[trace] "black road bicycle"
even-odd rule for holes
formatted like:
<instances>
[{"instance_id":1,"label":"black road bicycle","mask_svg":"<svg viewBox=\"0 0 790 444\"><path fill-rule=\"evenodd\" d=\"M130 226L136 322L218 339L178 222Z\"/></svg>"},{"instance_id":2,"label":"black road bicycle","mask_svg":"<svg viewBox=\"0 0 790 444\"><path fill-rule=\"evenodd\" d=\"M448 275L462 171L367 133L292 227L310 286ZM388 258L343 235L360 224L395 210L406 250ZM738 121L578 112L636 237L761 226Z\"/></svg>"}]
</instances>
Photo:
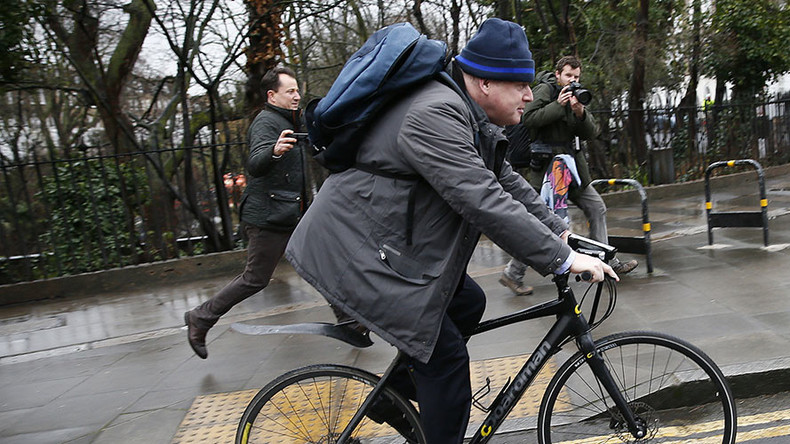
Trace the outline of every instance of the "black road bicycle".
<instances>
[{"instance_id":1,"label":"black road bicycle","mask_svg":"<svg viewBox=\"0 0 790 444\"><path fill-rule=\"evenodd\" d=\"M591 285L585 295L594 293L588 320L579 307L584 301L578 302L568 283L569 273L554 277L558 298L505 316L481 322L472 336L519 322L556 315L557 320L515 376L510 379L487 408L487 417L471 436L469 444L497 442L495 433L547 362L556 358L565 344L573 341L578 349L559 367L545 390L537 416L537 442L542 443L734 443L736 435L736 407L730 387L717 365L702 351L685 341L663 333L637 331L616 333L594 341L590 331L610 316L615 306L616 292L613 280ZM385 383L403 356L399 353L382 376L349 366L331 364L306 366L283 374L258 392L246 408L237 430L236 443L319 443L323 444L426 443L415 405ZM250 334L285 333L316 333L336 338L361 348L372 344L368 336L343 324L308 323L289 326L233 325L234 330ZM573 234L568 242L577 252L592 255L607 261L614 257L615 248ZM380 405L387 405L387 416L381 417ZM604 304L602 316L596 321L596 314Z\"/></svg>"}]
</instances>

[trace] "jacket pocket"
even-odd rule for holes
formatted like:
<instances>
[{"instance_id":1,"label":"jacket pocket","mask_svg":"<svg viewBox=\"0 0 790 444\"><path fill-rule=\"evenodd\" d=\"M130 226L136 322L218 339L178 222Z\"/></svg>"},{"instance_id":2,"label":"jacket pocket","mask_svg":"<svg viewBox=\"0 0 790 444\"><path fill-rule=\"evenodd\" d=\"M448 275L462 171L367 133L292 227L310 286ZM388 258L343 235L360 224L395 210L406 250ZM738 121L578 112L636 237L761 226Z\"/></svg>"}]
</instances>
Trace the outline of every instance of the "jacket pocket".
<instances>
[{"instance_id":1,"label":"jacket pocket","mask_svg":"<svg viewBox=\"0 0 790 444\"><path fill-rule=\"evenodd\" d=\"M302 199L300 193L292 191L276 190L269 191L269 210L265 221L267 224L286 227L292 227L296 226L300 219L302 214Z\"/></svg>"},{"instance_id":2,"label":"jacket pocket","mask_svg":"<svg viewBox=\"0 0 790 444\"><path fill-rule=\"evenodd\" d=\"M435 273L430 273L425 265L410 257L398 250L386 244L381 244L379 248L379 259L390 267L393 270L403 277L415 283L426 283L439 276Z\"/></svg>"}]
</instances>

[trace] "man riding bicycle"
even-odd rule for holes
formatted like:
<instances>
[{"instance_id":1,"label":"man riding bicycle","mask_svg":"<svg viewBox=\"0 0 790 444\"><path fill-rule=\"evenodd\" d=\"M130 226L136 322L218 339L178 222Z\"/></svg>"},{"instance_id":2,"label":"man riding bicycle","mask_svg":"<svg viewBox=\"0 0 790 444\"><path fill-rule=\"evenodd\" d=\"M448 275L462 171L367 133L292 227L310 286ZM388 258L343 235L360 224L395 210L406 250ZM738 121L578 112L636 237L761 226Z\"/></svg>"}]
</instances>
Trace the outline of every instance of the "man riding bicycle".
<instances>
[{"instance_id":1,"label":"man riding bicycle","mask_svg":"<svg viewBox=\"0 0 790 444\"><path fill-rule=\"evenodd\" d=\"M507 143L502 127L519 122L526 102L531 102L534 65L524 30L514 23L494 18L486 21L448 68L464 96L438 80L428 81L387 108L363 136L356 167L330 176L293 234L285 254L299 274L319 290L331 304L400 349L410 358L394 384L398 391L417 400L429 444L461 443L469 417L471 398L469 359L464 338L480 321L485 307L485 293L464 271L482 232L510 254L544 274L589 271L597 282L606 274L617 277L610 267L599 260L573 252L563 240L568 235L568 225L550 212L531 186L503 160Z\"/></svg>"}]
</instances>

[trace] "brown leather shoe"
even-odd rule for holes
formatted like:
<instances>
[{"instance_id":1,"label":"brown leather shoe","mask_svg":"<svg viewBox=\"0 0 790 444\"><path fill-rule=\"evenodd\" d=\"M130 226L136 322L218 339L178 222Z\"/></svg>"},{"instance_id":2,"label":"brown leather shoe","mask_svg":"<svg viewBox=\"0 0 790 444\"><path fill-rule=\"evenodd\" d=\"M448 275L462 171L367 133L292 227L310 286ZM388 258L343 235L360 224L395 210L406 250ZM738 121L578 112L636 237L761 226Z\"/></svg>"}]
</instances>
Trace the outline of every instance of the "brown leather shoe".
<instances>
[{"instance_id":1,"label":"brown leather shoe","mask_svg":"<svg viewBox=\"0 0 790 444\"><path fill-rule=\"evenodd\" d=\"M618 262L612 266L613 271L614 270L616 274L621 275L627 274L633 270L638 266L638 262L635 260L630 260L626 262Z\"/></svg>"},{"instance_id":2,"label":"brown leather shoe","mask_svg":"<svg viewBox=\"0 0 790 444\"><path fill-rule=\"evenodd\" d=\"M207 359L207 350L205 340L208 330L208 329L199 328L192 318L190 311L184 313L184 320L188 330L188 340L189 344L197 356L203 359Z\"/></svg>"},{"instance_id":3,"label":"brown leather shoe","mask_svg":"<svg viewBox=\"0 0 790 444\"><path fill-rule=\"evenodd\" d=\"M525 285L511 278L503 273L499 279L499 283L511 289L516 295L521 296L529 295L533 293L533 287Z\"/></svg>"}]
</instances>

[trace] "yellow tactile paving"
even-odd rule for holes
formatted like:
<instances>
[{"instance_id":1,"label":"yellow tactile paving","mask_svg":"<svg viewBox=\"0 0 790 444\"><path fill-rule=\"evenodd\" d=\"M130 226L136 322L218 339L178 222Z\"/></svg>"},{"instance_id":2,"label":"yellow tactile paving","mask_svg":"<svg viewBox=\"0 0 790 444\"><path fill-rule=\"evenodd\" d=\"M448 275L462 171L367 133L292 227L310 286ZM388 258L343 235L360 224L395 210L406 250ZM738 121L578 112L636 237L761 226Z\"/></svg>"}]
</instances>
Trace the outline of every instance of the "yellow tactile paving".
<instances>
[{"instance_id":1,"label":"yellow tactile paving","mask_svg":"<svg viewBox=\"0 0 790 444\"><path fill-rule=\"evenodd\" d=\"M181 424L172 442L173 444L200 443L229 443L233 442L239 421L247 405L259 390L247 390L241 391L201 396L196 398ZM470 366L473 392L484 386L486 377L490 379L491 392L479 400L484 407L490 405L505 383L517 373L529 355L516 356L471 362ZM547 365L510 414L508 418L520 418L536 416L544 390L556 368L556 364L550 359ZM486 414L473 406L470 423L479 423L485 418ZM318 385L314 390L323 390L327 387ZM341 417L354 412L340 412ZM367 427L375 427L375 424L367 422ZM359 399L359 393L353 397Z\"/></svg>"},{"instance_id":2,"label":"yellow tactile paving","mask_svg":"<svg viewBox=\"0 0 790 444\"><path fill-rule=\"evenodd\" d=\"M488 395L478 400L484 406L488 407L493 401L509 378L514 377L527 360L529 355L515 356L472 362L470 366L473 392L485 385L486 376L490 379L491 391ZM523 395L520 401L515 405L508 418L521 418L537 416L541 400L546 387L557 368L555 360L550 359L543 370L539 373L536 379ZM470 423L482 422L487 413L473 407L470 419Z\"/></svg>"},{"instance_id":3,"label":"yellow tactile paving","mask_svg":"<svg viewBox=\"0 0 790 444\"><path fill-rule=\"evenodd\" d=\"M237 426L246 406L259 390L246 390L242 391L201 396L196 398L186 415L173 439L173 443L233 443Z\"/></svg>"}]
</instances>

